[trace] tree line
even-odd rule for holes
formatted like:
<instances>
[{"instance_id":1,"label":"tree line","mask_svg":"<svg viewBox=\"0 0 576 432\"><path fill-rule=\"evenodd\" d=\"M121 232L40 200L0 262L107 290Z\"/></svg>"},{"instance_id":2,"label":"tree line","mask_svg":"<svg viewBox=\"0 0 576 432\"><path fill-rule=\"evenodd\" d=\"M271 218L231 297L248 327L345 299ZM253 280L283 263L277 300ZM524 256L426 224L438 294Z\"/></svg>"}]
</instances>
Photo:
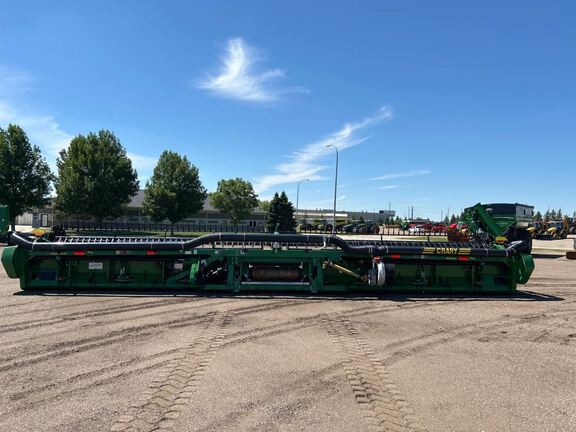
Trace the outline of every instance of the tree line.
<instances>
[{"instance_id":1,"label":"tree line","mask_svg":"<svg viewBox=\"0 0 576 432\"><path fill-rule=\"evenodd\" d=\"M49 204L52 186L57 194L53 200L57 212L71 218L93 218L100 223L107 217L118 217L125 213L126 207L140 186L136 170L120 141L112 132L105 130L74 137L67 148L60 152L56 162L57 175L53 174L38 146L31 145L26 134L21 127L11 124L5 129L0 128L0 203L9 207L11 229L15 230L15 218L30 209L42 207ZM150 179L146 182L143 209L154 222L169 220L173 230L174 224L199 212L208 198L213 207L229 217L236 226L245 219L259 206L268 212L266 231L292 232L295 228L294 209L284 192L275 194L270 202L260 202L251 183L240 178L219 180L216 191L208 193L200 179L198 168L189 161L187 157L166 149L161 155Z\"/></svg>"}]
</instances>

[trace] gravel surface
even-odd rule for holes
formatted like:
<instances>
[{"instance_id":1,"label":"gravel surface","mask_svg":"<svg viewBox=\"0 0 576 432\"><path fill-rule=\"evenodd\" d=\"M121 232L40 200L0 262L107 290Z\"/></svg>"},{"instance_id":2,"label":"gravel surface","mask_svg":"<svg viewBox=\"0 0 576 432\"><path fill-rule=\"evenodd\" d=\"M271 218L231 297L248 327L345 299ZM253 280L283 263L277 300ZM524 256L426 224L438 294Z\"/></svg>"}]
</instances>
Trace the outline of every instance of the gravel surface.
<instances>
[{"instance_id":1,"label":"gravel surface","mask_svg":"<svg viewBox=\"0 0 576 432\"><path fill-rule=\"evenodd\" d=\"M529 284L516 296L475 298L392 296L364 298L264 296L208 297L186 295L78 294L21 293L16 280L10 280L0 269L0 431L300 431L575 431L576 423L576 261L557 259L536 259L536 270Z\"/></svg>"}]
</instances>

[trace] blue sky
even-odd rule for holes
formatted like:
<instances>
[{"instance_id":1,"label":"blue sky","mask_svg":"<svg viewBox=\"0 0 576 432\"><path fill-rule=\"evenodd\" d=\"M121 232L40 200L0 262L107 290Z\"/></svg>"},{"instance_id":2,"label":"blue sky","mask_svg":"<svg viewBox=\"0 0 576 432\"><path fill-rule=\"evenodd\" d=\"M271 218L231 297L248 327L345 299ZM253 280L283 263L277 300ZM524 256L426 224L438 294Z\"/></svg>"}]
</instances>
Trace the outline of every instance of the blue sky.
<instances>
[{"instance_id":1,"label":"blue sky","mask_svg":"<svg viewBox=\"0 0 576 432\"><path fill-rule=\"evenodd\" d=\"M575 212L574 182L576 178L576 4L572 2L367 1L358 4L331 1L163 2L126 1L68 2L25 1L4 3L0 17L0 127L12 122L23 126L33 143L39 145L50 162L75 134L106 128L112 130L126 147L142 180L150 176L160 151L170 149L187 155L199 170L207 190L214 190L219 179L241 177L251 181L262 199L284 189L295 202L297 181L310 178L300 186L300 207L331 208L333 197L335 152L327 143L340 148L338 208L361 210L396 209L402 217L413 205L415 215L434 218L479 202L527 202L544 211L549 207Z\"/></svg>"}]
</instances>

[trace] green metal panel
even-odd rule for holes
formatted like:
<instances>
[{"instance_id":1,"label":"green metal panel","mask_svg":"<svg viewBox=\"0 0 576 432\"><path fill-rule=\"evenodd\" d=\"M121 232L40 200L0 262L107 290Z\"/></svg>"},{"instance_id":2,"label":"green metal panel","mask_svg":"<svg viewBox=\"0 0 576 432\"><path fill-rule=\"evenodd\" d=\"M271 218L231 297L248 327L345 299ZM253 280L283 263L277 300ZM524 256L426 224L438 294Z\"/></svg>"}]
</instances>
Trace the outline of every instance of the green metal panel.
<instances>
[{"instance_id":1,"label":"green metal panel","mask_svg":"<svg viewBox=\"0 0 576 432\"><path fill-rule=\"evenodd\" d=\"M4 205L0 205L0 240L4 239L9 229L9 216L8 207Z\"/></svg>"},{"instance_id":2,"label":"green metal panel","mask_svg":"<svg viewBox=\"0 0 576 432\"><path fill-rule=\"evenodd\" d=\"M1 258L1 261L7 274L9 278L18 278L20 274L18 271L19 264L16 258L17 252L20 249L16 246L4 247Z\"/></svg>"}]
</instances>

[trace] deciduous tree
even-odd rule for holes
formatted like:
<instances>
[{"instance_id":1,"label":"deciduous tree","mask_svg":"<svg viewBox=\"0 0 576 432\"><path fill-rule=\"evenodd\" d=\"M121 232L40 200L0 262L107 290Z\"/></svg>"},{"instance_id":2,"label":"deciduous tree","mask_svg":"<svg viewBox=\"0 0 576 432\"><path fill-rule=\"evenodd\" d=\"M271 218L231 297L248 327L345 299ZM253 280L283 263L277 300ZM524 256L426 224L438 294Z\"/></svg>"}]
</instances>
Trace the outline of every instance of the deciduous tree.
<instances>
[{"instance_id":1,"label":"deciduous tree","mask_svg":"<svg viewBox=\"0 0 576 432\"><path fill-rule=\"evenodd\" d=\"M202 208L207 195L206 190L200 181L198 168L190 163L186 156L181 156L176 152L164 151L160 157L150 180L146 183L145 194L143 205L146 212L151 215L152 219L157 222L167 219L171 222L171 234L174 235L174 224L188 216L198 213Z\"/></svg>"},{"instance_id":2,"label":"deciduous tree","mask_svg":"<svg viewBox=\"0 0 576 432\"><path fill-rule=\"evenodd\" d=\"M8 205L11 228L14 232L16 217L22 214L29 208L45 206L48 202L48 196L51 190L51 183L54 177L46 161L42 156L39 147L31 145L25 133L19 126L11 124L5 130L0 128L0 203Z\"/></svg>"},{"instance_id":3,"label":"deciduous tree","mask_svg":"<svg viewBox=\"0 0 576 432\"><path fill-rule=\"evenodd\" d=\"M210 201L213 206L224 214L230 217L236 227L239 222L247 218L259 204L258 200L251 183L240 178L221 180L218 183L217 190L209 195Z\"/></svg>"},{"instance_id":4,"label":"deciduous tree","mask_svg":"<svg viewBox=\"0 0 576 432\"><path fill-rule=\"evenodd\" d=\"M55 184L57 193L56 201L58 210L64 214L78 217L93 216L100 224L105 217L117 217L123 214L126 205L138 190L139 185L136 171L117 137L111 131L101 130L96 134L91 132L87 136L79 135L74 138L67 149L60 152L60 156L57 161L58 171L58 177Z\"/></svg>"}]
</instances>

